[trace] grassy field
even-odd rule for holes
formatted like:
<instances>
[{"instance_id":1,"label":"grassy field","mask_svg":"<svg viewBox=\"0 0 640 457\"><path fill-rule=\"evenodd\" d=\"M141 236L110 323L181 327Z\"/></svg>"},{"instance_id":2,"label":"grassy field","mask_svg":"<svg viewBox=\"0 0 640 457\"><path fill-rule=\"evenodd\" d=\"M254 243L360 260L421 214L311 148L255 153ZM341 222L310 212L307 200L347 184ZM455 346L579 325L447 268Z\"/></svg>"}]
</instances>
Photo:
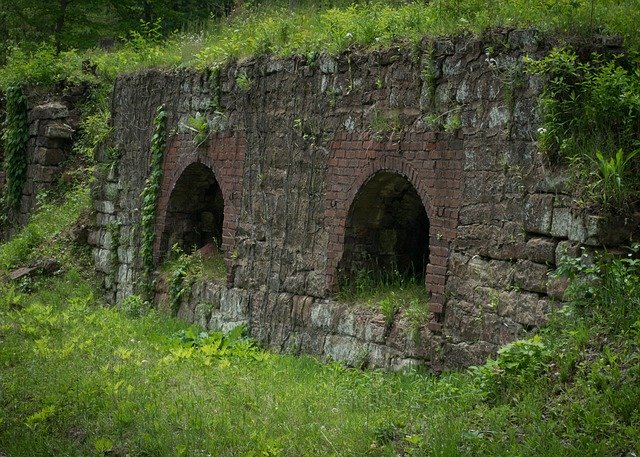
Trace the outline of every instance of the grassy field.
<instances>
[{"instance_id":1,"label":"grassy field","mask_svg":"<svg viewBox=\"0 0 640 457\"><path fill-rule=\"evenodd\" d=\"M565 308L539 336L503 347L497 359L469 370L436 375L425 372L390 373L351 369L334 362L324 364L312 358L270 354L240 335L202 334L201 330L152 311L131 313L131 309L106 308L96 289L87 250L73 245L68 236L70 221L81 216L86 208L85 190L78 190L54 211L46 204L30 225L0 249L2 265L16 266L41 253L39 245L62 261L62 271L51 277L38 277L26 283L0 283L0 454L10 457L42 455L192 456L221 455L261 456L374 455L635 455L640 452L640 283L637 259L603 259L589 266L573 260L562 267L572 277L574 304ZM24 233L40 233L43 226L50 233L27 250ZM598 287L581 279L598 277Z\"/></svg>"}]
</instances>

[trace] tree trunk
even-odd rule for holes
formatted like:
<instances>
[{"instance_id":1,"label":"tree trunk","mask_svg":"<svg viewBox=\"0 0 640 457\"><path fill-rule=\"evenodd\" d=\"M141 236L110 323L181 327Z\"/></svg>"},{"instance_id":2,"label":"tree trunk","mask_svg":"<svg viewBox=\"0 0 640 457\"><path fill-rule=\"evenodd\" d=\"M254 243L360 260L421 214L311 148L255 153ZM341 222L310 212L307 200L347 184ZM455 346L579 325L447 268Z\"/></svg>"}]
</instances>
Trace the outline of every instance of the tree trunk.
<instances>
[{"instance_id":1,"label":"tree trunk","mask_svg":"<svg viewBox=\"0 0 640 457\"><path fill-rule=\"evenodd\" d=\"M146 23L151 23L153 18L152 17L152 6L149 0L144 0L143 5L143 21Z\"/></svg>"},{"instance_id":2,"label":"tree trunk","mask_svg":"<svg viewBox=\"0 0 640 457\"><path fill-rule=\"evenodd\" d=\"M7 26L7 14L4 10L4 6L0 2L0 6L2 6L2 10L0 10L0 66L6 65L7 53L7 49L9 37Z\"/></svg>"},{"instance_id":3,"label":"tree trunk","mask_svg":"<svg viewBox=\"0 0 640 457\"><path fill-rule=\"evenodd\" d=\"M54 31L55 49L57 54L60 53L62 45L62 34L66 18L66 13L68 5L71 2L68 0L59 0L59 10L58 15L55 22Z\"/></svg>"}]
</instances>

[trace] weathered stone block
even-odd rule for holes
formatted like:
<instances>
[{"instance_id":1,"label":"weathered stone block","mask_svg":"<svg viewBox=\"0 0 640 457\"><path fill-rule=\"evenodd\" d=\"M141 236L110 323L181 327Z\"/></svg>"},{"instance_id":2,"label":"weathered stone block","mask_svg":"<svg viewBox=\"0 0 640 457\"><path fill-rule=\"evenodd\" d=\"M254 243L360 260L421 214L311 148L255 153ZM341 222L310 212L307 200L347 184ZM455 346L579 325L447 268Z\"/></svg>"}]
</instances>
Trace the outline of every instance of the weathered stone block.
<instances>
[{"instance_id":1,"label":"weathered stone block","mask_svg":"<svg viewBox=\"0 0 640 457\"><path fill-rule=\"evenodd\" d=\"M63 118L68 116L69 114L68 108L64 105L60 103L56 102L53 102L41 105L40 105L33 108L29 113L29 122L41 119L58 119Z\"/></svg>"},{"instance_id":2,"label":"weathered stone block","mask_svg":"<svg viewBox=\"0 0 640 457\"><path fill-rule=\"evenodd\" d=\"M547 235L551 235L551 226L554 212L553 209L554 196L550 194L533 194L528 197L525 202L525 210L524 227L527 232L536 233Z\"/></svg>"},{"instance_id":3,"label":"weathered stone block","mask_svg":"<svg viewBox=\"0 0 640 457\"><path fill-rule=\"evenodd\" d=\"M542 293L547 293L548 269L546 265L536 263L526 260L521 260L516 262L514 274L514 285L523 290Z\"/></svg>"},{"instance_id":4,"label":"weathered stone block","mask_svg":"<svg viewBox=\"0 0 640 457\"><path fill-rule=\"evenodd\" d=\"M66 155L64 151L60 149L50 149L42 147L37 147L35 150L35 159L36 163L47 166L52 165L58 165L66 159Z\"/></svg>"},{"instance_id":5,"label":"weathered stone block","mask_svg":"<svg viewBox=\"0 0 640 457\"><path fill-rule=\"evenodd\" d=\"M535 237L527 240L525 254L528 259L535 262L544 263L555 264L556 260L556 249L558 242L551 238Z\"/></svg>"},{"instance_id":6,"label":"weathered stone block","mask_svg":"<svg viewBox=\"0 0 640 457\"><path fill-rule=\"evenodd\" d=\"M50 139L63 139L68 140L72 138L74 131L69 125L61 123L52 123L46 126L44 136Z\"/></svg>"}]
</instances>

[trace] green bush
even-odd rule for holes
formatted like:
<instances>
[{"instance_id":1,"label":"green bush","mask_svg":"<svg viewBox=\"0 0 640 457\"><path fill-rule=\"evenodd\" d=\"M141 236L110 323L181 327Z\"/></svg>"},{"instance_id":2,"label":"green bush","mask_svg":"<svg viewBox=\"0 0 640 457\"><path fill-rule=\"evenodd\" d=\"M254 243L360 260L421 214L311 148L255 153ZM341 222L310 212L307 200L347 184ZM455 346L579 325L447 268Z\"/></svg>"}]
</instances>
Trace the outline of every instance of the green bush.
<instances>
[{"instance_id":1,"label":"green bush","mask_svg":"<svg viewBox=\"0 0 640 457\"><path fill-rule=\"evenodd\" d=\"M640 145L640 74L636 69L640 60L634 53L606 58L594 54L589 61L582 62L574 51L563 49L554 49L548 56L538 61L528 61L529 72L546 77L545 88L540 101L542 121L538 134L538 142L540 149L567 162L572 170L577 184L578 196L586 206L596 206L609 212L625 212L640 193L640 163L636 158Z\"/></svg>"},{"instance_id":2,"label":"green bush","mask_svg":"<svg viewBox=\"0 0 640 457\"><path fill-rule=\"evenodd\" d=\"M486 398L496 399L508 389L523 387L547 370L551 354L550 350L540 336L537 335L529 339L515 341L501 348L495 360L490 360L482 366L469 368L479 389Z\"/></svg>"}]
</instances>

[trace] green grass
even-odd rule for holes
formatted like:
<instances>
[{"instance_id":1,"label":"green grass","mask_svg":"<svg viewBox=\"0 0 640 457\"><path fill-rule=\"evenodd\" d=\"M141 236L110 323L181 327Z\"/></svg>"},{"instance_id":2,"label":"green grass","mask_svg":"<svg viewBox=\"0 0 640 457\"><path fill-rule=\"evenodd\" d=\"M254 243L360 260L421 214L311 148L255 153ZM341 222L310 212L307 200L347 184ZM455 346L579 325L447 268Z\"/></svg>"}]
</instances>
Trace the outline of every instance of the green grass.
<instances>
[{"instance_id":1,"label":"green grass","mask_svg":"<svg viewBox=\"0 0 640 457\"><path fill-rule=\"evenodd\" d=\"M59 249L66 250L65 245L59 244L44 243L54 234L60 234L73 225L83 212L88 212L90 197L88 188L83 185L66 194L62 199L47 202L41 205L39 210L31 219L30 223L8 242L0 246L0 272L21 266L30 260L40 255L44 256L61 253Z\"/></svg>"},{"instance_id":2,"label":"green grass","mask_svg":"<svg viewBox=\"0 0 640 457\"><path fill-rule=\"evenodd\" d=\"M640 452L640 260L601 258L594 263L568 262L561 269L573 279L569 293L572 301L535 340L514 343L502 349L497 359L475 369L438 375L417 372L395 373L349 369L337 363L323 364L313 358L271 354L256 348L250 341L229 339L226 347L219 336L198 335L201 330L150 310L135 319L119 309L106 307L92 281L88 256L66 256L73 248L61 233L71 220L70 215L64 224L48 225L52 231L41 239L65 263L63 276L36 278L28 291L14 284L0 284L0 453L12 457L42 455L177 455L308 456L483 455L630 455ZM33 219L45 221L46 208Z\"/></svg>"}]
</instances>

